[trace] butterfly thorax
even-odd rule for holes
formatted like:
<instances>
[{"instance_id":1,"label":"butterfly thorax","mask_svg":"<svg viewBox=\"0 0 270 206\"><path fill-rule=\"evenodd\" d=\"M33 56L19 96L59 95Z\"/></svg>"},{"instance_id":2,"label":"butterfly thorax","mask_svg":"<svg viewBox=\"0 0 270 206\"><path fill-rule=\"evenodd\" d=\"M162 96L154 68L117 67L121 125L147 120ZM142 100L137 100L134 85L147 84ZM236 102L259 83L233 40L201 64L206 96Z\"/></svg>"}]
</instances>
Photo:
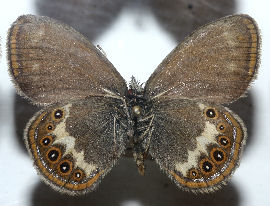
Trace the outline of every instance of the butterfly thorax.
<instances>
[{"instance_id":1,"label":"butterfly thorax","mask_svg":"<svg viewBox=\"0 0 270 206\"><path fill-rule=\"evenodd\" d=\"M130 138L130 143L133 150L133 156L137 165L139 173L143 175L145 167L144 165L144 161L147 155L149 146L148 144L150 136L151 126L152 128L151 122L152 118L151 117L151 110L148 102L146 105L146 100L144 97L144 90L141 84L132 76L127 96L128 98L128 106L132 124L132 135Z\"/></svg>"}]
</instances>

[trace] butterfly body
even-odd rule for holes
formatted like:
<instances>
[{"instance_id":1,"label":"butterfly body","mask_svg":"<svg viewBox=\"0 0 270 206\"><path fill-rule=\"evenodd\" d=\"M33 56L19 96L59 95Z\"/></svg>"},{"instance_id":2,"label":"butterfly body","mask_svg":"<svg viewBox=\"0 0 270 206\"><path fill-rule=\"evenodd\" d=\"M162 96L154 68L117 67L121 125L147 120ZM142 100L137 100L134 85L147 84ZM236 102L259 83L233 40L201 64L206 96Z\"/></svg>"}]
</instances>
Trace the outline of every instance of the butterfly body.
<instances>
[{"instance_id":1,"label":"butterfly body","mask_svg":"<svg viewBox=\"0 0 270 206\"><path fill-rule=\"evenodd\" d=\"M127 93L126 97L127 101L128 113L127 118L130 118L129 122L130 122L129 129L127 133L128 134L129 144L128 148L132 149L134 159L137 165L139 173L143 175L145 170L144 161L148 154L149 145L151 137L152 127L153 127L152 122L153 118L151 106L151 103L147 101L144 97L144 91L142 86L136 81L134 77L131 77L130 88Z\"/></svg>"},{"instance_id":2,"label":"butterfly body","mask_svg":"<svg viewBox=\"0 0 270 206\"><path fill-rule=\"evenodd\" d=\"M45 106L28 123L25 130L25 142L37 170L45 182L58 191L72 195L84 194L95 189L103 177L109 172L126 150L131 149L140 175L145 173L144 161L148 155L153 158L164 172L182 189L194 192L210 192L218 189L227 182L239 164L240 157L247 137L244 123L235 113L222 105L236 100L244 94L256 75L259 61L260 38L255 20L246 15L235 15L222 18L198 29L188 37L167 56L150 77L144 87L132 77L128 89L125 81L105 56L80 34L70 27L50 18L27 15L18 18L10 28L8 39L8 56L10 67L9 71L20 94L29 99L35 104Z\"/></svg>"}]
</instances>

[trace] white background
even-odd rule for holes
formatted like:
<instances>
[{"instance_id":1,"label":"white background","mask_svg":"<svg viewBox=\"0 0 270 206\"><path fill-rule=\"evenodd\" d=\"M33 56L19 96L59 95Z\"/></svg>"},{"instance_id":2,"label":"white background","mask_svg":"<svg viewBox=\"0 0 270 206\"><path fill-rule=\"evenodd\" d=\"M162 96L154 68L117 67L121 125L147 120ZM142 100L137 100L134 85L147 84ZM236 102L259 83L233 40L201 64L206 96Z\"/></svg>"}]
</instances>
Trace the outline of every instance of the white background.
<instances>
[{"instance_id":1,"label":"white background","mask_svg":"<svg viewBox=\"0 0 270 206\"><path fill-rule=\"evenodd\" d=\"M67 196L58 196L45 186L36 186L41 184L39 178L33 168L29 156L20 148L14 129L14 96L15 91L7 72L7 65L5 55L5 46L6 32L10 25L19 15L29 13L36 14L30 0L10 0L8 1L1 1L0 8L0 31L2 50L2 58L0 61L0 205L46 205L46 201L52 205L54 200L57 202L57 198L63 200ZM252 143L249 147L242 160L241 165L232 178L233 187L228 187L236 191L237 195L230 198L235 198L235 205L249 206L260 205L270 205L269 195L270 189L269 179L270 173L270 135L269 131L270 79L270 31L269 18L270 20L269 4L267 0L246 0L248 1L240 0L238 9L239 13L246 13L252 16L257 22L261 30L262 36L262 46L261 65L257 80L255 81L251 90L254 108L253 117L253 122ZM154 69L176 44L157 24L151 14L139 15L133 15L128 12L123 11L116 22L112 25L110 30L98 38L94 43L101 45L108 58L123 76L128 81L132 74L142 82L146 81ZM134 193L126 197L124 192L121 201L114 202L114 197L110 197L115 191L104 193L104 197L98 193L107 190L101 185L97 192L92 193L87 203L85 200L83 204L95 205L102 204L102 198L110 198L112 205L126 205L130 206L151 205L159 205L158 200L162 195L166 196L166 190L153 199L147 198L140 200L140 195ZM142 187L149 187L151 191L147 195L155 194L155 183L150 174L145 177L135 176L127 177L127 184L130 178L149 178L152 180ZM138 32L136 28L136 20L143 20L144 31ZM185 201L181 202L181 196L177 199L177 205L192 205L195 203ZM223 200L222 194L219 194L219 198L216 199L216 205L221 205ZM35 196L40 191L33 191L38 189L46 191L41 198ZM133 167L133 163L129 163L129 161L124 161L119 164L127 164L121 167ZM69 200L75 205L77 200L79 204L84 201L73 199ZM123 181L119 173L116 181ZM134 187L134 185L127 185L125 190ZM178 188L172 189L177 191L173 195L178 196ZM50 202L50 196L54 196L55 199ZM100 201L94 198L95 195L99 197ZM173 198L169 197L168 205ZM95 200L95 204L91 203L91 199ZM180 195L186 194L179 191ZM134 40L130 43L130 37ZM119 171L125 172L125 168ZM141 184L147 180L141 180ZM140 185L137 192L140 193ZM200 205L200 201L197 201L197 205ZM56 204L61 205L61 201ZM170 184L169 187L175 187ZM118 187L111 187L115 189Z\"/></svg>"}]
</instances>

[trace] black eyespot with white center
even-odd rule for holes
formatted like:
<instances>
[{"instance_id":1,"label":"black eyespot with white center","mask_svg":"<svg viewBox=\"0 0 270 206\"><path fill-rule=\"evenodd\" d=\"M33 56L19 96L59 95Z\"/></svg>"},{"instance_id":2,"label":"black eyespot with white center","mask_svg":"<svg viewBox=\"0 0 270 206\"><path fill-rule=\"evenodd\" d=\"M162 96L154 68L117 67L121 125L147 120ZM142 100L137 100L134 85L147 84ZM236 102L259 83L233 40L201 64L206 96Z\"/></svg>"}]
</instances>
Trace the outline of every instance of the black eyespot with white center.
<instances>
[{"instance_id":1,"label":"black eyespot with white center","mask_svg":"<svg viewBox=\"0 0 270 206\"><path fill-rule=\"evenodd\" d=\"M46 137L42 139L42 143L44 146L48 146L51 142L51 139L47 137Z\"/></svg>"},{"instance_id":2,"label":"black eyespot with white center","mask_svg":"<svg viewBox=\"0 0 270 206\"><path fill-rule=\"evenodd\" d=\"M213 156L215 160L219 162L224 160L224 153L223 152L219 150L215 150L213 153Z\"/></svg>"},{"instance_id":3,"label":"black eyespot with white center","mask_svg":"<svg viewBox=\"0 0 270 206\"><path fill-rule=\"evenodd\" d=\"M61 163L60 164L59 168L62 173L65 174L69 172L71 168L70 163L66 161L65 161Z\"/></svg>"},{"instance_id":4,"label":"black eyespot with white center","mask_svg":"<svg viewBox=\"0 0 270 206\"><path fill-rule=\"evenodd\" d=\"M228 139L224 138L220 138L220 144L223 146L227 146L229 143Z\"/></svg>"},{"instance_id":5,"label":"black eyespot with white center","mask_svg":"<svg viewBox=\"0 0 270 206\"><path fill-rule=\"evenodd\" d=\"M59 109L57 109L54 113L54 118L57 119L61 119L63 116L63 112L64 114L63 110Z\"/></svg>"},{"instance_id":6,"label":"black eyespot with white center","mask_svg":"<svg viewBox=\"0 0 270 206\"><path fill-rule=\"evenodd\" d=\"M194 168L193 168L189 170L189 178L194 179L196 179L200 178L200 175L198 170Z\"/></svg>"},{"instance_id":7,"label":"black eyespot with white center","mask_svg":"<svg viewBox=\"0 0 270 206\"><path fill-rule=\"evenodd\" d=\"M216 111L214 109L210 108L208 109L207 109L205 113L208 118L215 118L216 116Z\"/></svg>"},{"instance_id":8,"label":"black eyespot with white center","mask_svg":"<svg viewBox=\"0 0 270 206\"><path fill-rule=\"evenodd\" d=\"M80 172L76 172L75 175L76 178L79 179L81 178L82 174Z\"/></svg>"},{"instance_id":9,"label":"black eyespot with white center","mask_svg":"<svg viewBox=\"0 0 270 206\"><path fill-rule=\"evenodd\" d=\"M47 133L48 132L52 132L54 129L54 125L52 123L48 123L46 126Z\"/></svg>"},{"instance_id":10,"label":"black eyespot with white center","mask_svg":"<svg viewBox=\"0 0 270 206\"><path fill-rule=\"evenodd\" d=\"M59 151L58 151L54 149L53 149L49 151L47 155L49 160L52 162L56 162L58 159L60 154Z\"/></svg>"},{"instance_id":11,"label":"black eyespot with white center","mask_svg":"<svg viewBox=\"0 0 270 206\"><path fill-rule=\"evenodd\" d=\"M227 136L223 135L222 135L218 137L218 141L219 145L223 148L229 148L231 146L231 142L229 138Z\"/></svg>"},{"instance_id":12,"label":"black eyespot with white center","mask_svg":"<svg viewBox=\"0 0 270 206\"><path fill-rule=\"evenodd\" d=\"M81 181L83 179L84 175L83 171L80 169L78 169L74 171L73 176L74 180L77 181Z\"/></svg>"},{"instance_id":13,"label":"black eyespot with white center","mask_svg":"<svg viewBox=\"0 0 270 206\"><path fill-rule=\"evenodd\" d=\"M193 179L198 179L199 177L198 171L194 169L195 170L191 170L190 173L190 178Z\"/></svg>"},{"instance_id":14,"label":"black eyespot with white center","mask_svg":"<svg viewBox=\"0 0 270 206\"><path fill-rule=\"evenodd\" d=\"M225 132L227 128L227 124L223 122L220 122L217 126L217 130L222 133L224 133Z\"/></svg>"},{"instance_id":15,"label":"black eyespot with white center","mask_svg":"<svg viewBox=\"0 0 270 206\"><path fill-rule=\"evenodd\" d=\"M212 159L214 163L218 165L220 165L224 164L227 159L227 155L225 151L221 148L220 147L216 147L212 149L210 153L211 161Z\"/></svg>"},{"instance_id":16,"label":"black eyespot with white center","mask_svg":"<svg viewBox=\"0 0 270 206\"><path fill-rule=\"evenodd\" d=\"M47 135L45 136L40 139L40 143L41 147L47 148L47 147L51 145L53 141L53 137L51 135Z\"/></svg>"},{"instance_id":17,"label":"black eyespot with white center","mask_svg":"<svg viewBox=\"0 0 270 206\"><path fill-rule=\"evenodd\" d=\"M202 169L205 170L203 171L207 173L212 171L213 167L212 163L208 161L204 161L202 165Z\"/></svg>"},{"instance_id":18,"label":"black eyespot with white center","mask_svg":"<svg viewBox=\"0 0 270 206\"><path fill-rule=\"evenodd\" d=\"M50 130L54 129L53 128L53 126L52 125L48 125L47 129Z\"/></svg>"}]
</instances>

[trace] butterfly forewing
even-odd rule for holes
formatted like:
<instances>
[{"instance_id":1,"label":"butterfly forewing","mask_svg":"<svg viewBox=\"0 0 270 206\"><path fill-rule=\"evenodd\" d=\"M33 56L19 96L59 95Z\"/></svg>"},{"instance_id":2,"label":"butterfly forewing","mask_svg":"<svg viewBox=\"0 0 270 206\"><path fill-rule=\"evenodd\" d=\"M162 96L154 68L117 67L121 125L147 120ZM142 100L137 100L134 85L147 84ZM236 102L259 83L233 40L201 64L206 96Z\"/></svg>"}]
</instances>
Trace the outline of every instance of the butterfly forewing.
<instances>
[{"instance_id":1,"label":"butterfly forewing","mask_svg":"<svg viewBox=\"0 0 270 206\"><path fill-rule=\"evenodd\" d=\"M196 102L188 100L171 100L159 102L152 107L154 116L152 137L149 152L152 157L155 158L160 167L182 188L196 192L208 192L217 189L228 180L230 176L234 171L238 164L242 149L245 143L246 135L245 128L239 117L223 106L201 102Z\"/></svg>"},{"instance_id":2,"label":"butterfly forewing","mask_svg":"<svg viewBox=\"0 0 270 206\"><path fill-rule=\"evenodd\" d=\"M26 15L18 18L13 24L9 32L7 45L8 49L8 56L10 67L10 73L14 80L19 91L36 103L43 104L48 104L68 100L82 99L88 96L104 95L112 92L123 97L126 91L126 85L125 81L109 61L105 58L103 54L99 51L79 33L70 27L48 17L42 17L30 15Z\"/></svg>"},{"instance_id":3,"label":"butterfly forewing","mask_svg":"<svg viewBox=\"0 0 270 206\"><path fill-rule=\"evenodd\" d=\"M250 17L246 15L235 15L233 16L228 16L206 25L197 30L182 43L173 50L158 67L146 83L145 94L145 99L165 98L203 100L218 103L228 103L233 101L240 97L246 90L256 73L258 66L259 58L260 38L257 26L254 20Z\"/></svg>"},{"instance_id":4,"label":"butterfly forewing","mask_svg":"<svg viewBox=\"0 0 270 206\"><path fill-rule=\"evenodd\" d=\"M120 111L121 100L104 97L91 97L85 101L81 101L71 102L65 105L55 105L38 112L29 122L25 132L25 139L28 149L34 160L37 169L47 183L58 190L72 195L85 193L94 189L102 178L113 166L125 149L126 133L126 128L127 124L126 119Z\"/></svg>"}]
</instances>

